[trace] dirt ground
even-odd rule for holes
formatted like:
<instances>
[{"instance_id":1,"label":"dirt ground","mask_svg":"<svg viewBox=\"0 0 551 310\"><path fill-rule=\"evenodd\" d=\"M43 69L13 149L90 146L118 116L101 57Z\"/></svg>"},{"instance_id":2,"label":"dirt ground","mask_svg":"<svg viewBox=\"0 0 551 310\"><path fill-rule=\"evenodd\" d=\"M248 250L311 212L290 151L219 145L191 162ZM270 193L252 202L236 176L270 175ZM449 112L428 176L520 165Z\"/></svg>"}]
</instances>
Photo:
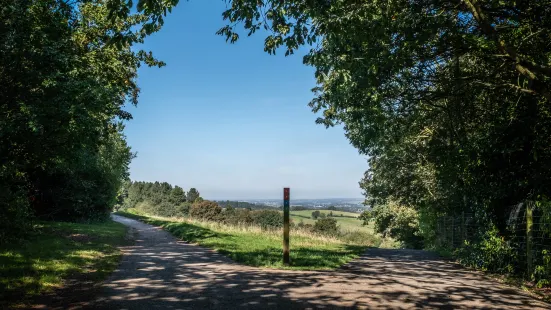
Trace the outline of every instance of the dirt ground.
<instances>
[{"instance_id":1,"label":"dirt ground","mask_svg":"<svg viewBox=\"0 0 551 310\"><path fill-rule=\"evenodd\" d=\"M123 249L124 255L120 266L105 283L93 301L72 304L73 308L102 309L233 309L237 308L256 309L330 309L351 308L384 309L551 309L551 305L534 299L518 289L506 286L490 279L479 273L467 270L424 251L406 250L370 249L365 255L334 271L286 271L255 268L240 265L211 250L179 241L160 229L134 220L114 215L115 220L131 227L135 231L136 243Z\"/></svg>"}]
</instances>

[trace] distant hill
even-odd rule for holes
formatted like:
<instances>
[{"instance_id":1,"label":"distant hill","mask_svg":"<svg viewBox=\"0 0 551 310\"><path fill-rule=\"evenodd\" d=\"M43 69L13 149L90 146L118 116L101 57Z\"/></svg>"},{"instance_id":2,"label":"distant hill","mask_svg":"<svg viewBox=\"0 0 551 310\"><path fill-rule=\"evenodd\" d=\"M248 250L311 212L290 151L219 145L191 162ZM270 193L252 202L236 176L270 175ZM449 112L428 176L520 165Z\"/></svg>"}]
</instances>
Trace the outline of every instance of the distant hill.
<instances>
[{"instance_id":1,"label":"distant hill","mask_svg":"<svg viewBox=\"0 0 551 310\"><path fill-rule=\"evenodd\" d=\"M334 198L312 199L293 199L291 195L291 206L296 210L330 209L334 207L339 210L348 212L359 213L369 208L364 205L363 206L364 198ZM256 203L279 208L282 206L282 199L249 199L244 200L251 203Z\"/></svg>"}]
</instances>

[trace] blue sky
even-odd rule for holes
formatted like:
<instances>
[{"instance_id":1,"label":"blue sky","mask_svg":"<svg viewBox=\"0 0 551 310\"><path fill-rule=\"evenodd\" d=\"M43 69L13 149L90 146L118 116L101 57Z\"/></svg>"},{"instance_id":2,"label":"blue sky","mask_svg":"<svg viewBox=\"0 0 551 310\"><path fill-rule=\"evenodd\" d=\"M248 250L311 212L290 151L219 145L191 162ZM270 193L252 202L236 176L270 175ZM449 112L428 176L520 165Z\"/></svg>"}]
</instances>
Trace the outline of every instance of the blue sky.
<instances>
[{"instance_id":1,"label":"blue sky","mask_svg":"<svg viewBox=\"0 0 551 310\"><path fill-rule=\"evenodd\" d=\"M145 49L152 50L155 56L168 64L162 68L140 68L138 81L141 91L138 108L128 107L134 118L127 124L125 132L132 149L139 154L130 167L131 179L143 181L165 181L185 188L196 187L205 199L243 199L280 198L284 186L291 187L292 198L354 198L362 196L358 183L367 167L366 158L350 145L341 128L328 128L315 124L316 116L307 105L313 95L310 90L315 84L313 68L302 65L302 52L286 58L282 53L272 57L263 51L264 34L258 33L251 37L242 36L236 44L226 43L224 38L214 34L224 24L221 14L225 7L224 0L182 1L168 18L162 30L146 40Z\"/></svg>"}]
</instances>

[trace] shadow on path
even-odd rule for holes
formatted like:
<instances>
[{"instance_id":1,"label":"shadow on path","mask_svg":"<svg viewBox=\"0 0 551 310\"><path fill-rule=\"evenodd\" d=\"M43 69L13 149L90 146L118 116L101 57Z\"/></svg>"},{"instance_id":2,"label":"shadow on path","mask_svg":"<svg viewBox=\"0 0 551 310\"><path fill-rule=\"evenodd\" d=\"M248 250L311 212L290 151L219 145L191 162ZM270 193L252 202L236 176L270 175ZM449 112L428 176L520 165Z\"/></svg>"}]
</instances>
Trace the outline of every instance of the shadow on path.
<instances>
[{"instance_id":1,"label":"shadow on path","mask_svg":"<svg viewBox=\"0 0 551 310\"><path fill-rule=\"evenodd\" d=\"M550 305L536 300L515 289L499 284L475 272L468 271L424 251L406 250L370 249L365 255L335 271L289 271L262 269L239 265L212 250L178 241L167 233L155 227L133 220L114 215L115 220L133 228L136 233L135 245L123 248L124 256L121 265L105 284L99 298L90 303L75 305L79 308L100 309L199 309L214 308L223 309L246 308L275 309L336 308L405 309L418 308L471 309L475 308L516 309L551 309Z\"/></svg>"}]
</instances>

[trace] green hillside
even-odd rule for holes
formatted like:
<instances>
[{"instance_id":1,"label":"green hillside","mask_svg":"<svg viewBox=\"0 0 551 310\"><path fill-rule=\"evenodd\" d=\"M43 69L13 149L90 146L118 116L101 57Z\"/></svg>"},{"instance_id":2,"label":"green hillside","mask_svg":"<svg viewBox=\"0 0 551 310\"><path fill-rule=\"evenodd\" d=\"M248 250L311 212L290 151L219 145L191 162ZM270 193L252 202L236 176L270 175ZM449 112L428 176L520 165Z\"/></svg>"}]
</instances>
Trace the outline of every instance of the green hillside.
<instances>
[{"instance_id":1,"label":"green hillside","mask_svg":"<svg viewBox=\"0 0 551 310\"><path fill-rule=\"evenodd\" d=\"M325 210L318 210L326 215L333 211L333 218L337 220L338 224L344 230L359 230L368 232L373 233L373 229L372 225L363 226L361 221L356 218L360 215L359 214L350 212ZM299 211L291 211L291 218L294 223L298 223L302 220L306 224L314 224L315 220L311 219L311 215L314 210L303 210Z\"/></svg>"}]
</instances>

